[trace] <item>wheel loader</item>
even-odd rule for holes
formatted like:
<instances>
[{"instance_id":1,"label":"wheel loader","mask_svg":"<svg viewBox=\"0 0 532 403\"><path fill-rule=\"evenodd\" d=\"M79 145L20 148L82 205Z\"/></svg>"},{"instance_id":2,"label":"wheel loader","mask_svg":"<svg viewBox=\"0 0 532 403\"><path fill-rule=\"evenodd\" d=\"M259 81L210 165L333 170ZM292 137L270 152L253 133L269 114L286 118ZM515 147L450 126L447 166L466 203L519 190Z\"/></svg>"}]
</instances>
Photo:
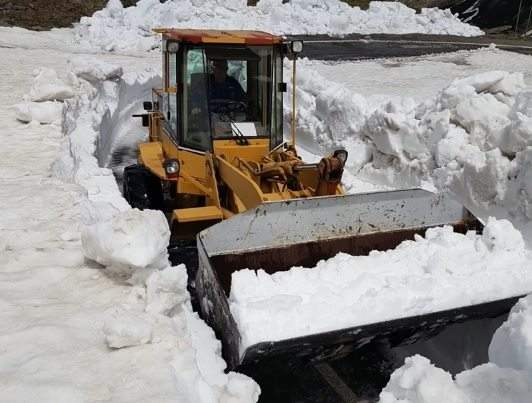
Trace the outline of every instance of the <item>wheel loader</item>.
<instances>
[{"instance_id":1,"label":"wheel loader","mask_svg":"<svg viewBox=\"0 0 532 403\"><path fill-rule=\"evenodd\" d=\"M264 342L242 350L239 331L228 305L232 273L245 268L258 269L271 273L297 266L313 267L317 262L342 252L367 255L371 250L387 250L433 226L452 225L456 231L479 230L482 226L463 206L445 195L436 195L420 189L415 189L359 194L346 194L340 184L348 155L344 149L335 150L316 163L305 163L298 154L296 144L296 127L295 84L292 88L291 130L285 138L283 131L283 97L288 87L283 78L283 59L292 60L292 83L296 82L296 60L304 44L264 32L179 29L156 29L162 36L163 79L161 87L153 89L152 101L144 103L143 124L148 127L149 139L138 146L138 164L125 168L123 177L124 195L132 206L143 209L160 209L167 215L172 233L172 244L193 240L197 249L197 270L189 272L201 317L213 328L221 341L228 368L241 370L262 360L274 357L320 360L334 359L372 341L385 338L392 345L411 342L423 336L433 334L453 322L488 316L495 317L508 311L518 298L497 299L478 305L366 325L350 327L293 339Z\"/></svg>"}]
</instances>

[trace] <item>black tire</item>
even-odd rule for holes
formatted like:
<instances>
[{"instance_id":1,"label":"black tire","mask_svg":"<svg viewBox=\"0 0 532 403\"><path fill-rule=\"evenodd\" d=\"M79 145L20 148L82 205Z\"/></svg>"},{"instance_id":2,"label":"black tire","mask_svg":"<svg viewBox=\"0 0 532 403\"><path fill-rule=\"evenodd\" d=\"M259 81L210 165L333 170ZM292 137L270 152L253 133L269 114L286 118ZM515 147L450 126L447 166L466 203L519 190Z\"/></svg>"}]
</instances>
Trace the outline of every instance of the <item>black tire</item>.
<instances>
[{"instance_id":1,"label":"black tire","mask_svg":"<svg viewBox=\"0 0 532 403\"><path fill-rule=\"evenodd\" d=\"M126 167L123 174L123 196L133 208L137 208L141 210L148 209L162 210L163 206L163 199L161 183L160 179L143 166L137 164Z\"/></svg>"}]
</instances>

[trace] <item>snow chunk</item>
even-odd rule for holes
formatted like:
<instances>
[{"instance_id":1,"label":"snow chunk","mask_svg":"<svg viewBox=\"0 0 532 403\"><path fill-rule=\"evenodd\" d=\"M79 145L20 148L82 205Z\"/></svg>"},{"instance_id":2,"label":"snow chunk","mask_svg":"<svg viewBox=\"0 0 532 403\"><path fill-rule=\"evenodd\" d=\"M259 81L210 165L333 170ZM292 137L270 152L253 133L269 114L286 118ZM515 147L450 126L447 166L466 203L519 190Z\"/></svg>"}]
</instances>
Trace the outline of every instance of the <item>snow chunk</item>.
<instances>
[{"instance_id":1,"label":"snow chunk","mask_svg":"<svg viewBox=\"0 0 532 403\"><path fill-rule=\"evenodd\" d=\"M131 209L120 213L109 220L86 226L82 233L82 243L84 251L86 257L123 274L130 273L132 269L142 268L159 269L167 266L167 246L169 241L170 233L166 218L160 211Z\"/></svg>"},{"instance_id":2,"label":"snow chunk","mask_svg":"<svg viewBox=\"0 0 532 403\"><path fill-rule=\"evenodd\" d=\"M117 79L123 75L123 70L121 66L116 65L105 62L99 60L78 58L73 61L73 71L77 76L90 82L94 82Z\"/></svg>"},{"instance_id":3,"label":"snow chunk","mask_svg":"<svg viewBox=\"0 0 532 403\"><path fill-rule=\"evenodd\" d=\"M189 401L195 401L203 403L223 402L232 403L240 403L257 402L260 392L260 387L251 379L243 375L232 372L225 373L226 364L221 357L221 344L211 328L207 326L189 306L183 306L183 323L182 333L179 338L184 347L181 354L176 355L171 365L177 374L178 389L184 391L185 396L189 396Z\"/></svg>"},{"instance_id":4,"label":"snow chunk","mask_svg":"<svg viewBox=\"0 0 532 403\"><path fill-rule=\"evenodd\" d=\"M406 358L405 363L402 367L394 371L387 386L383 390L380 395L380 403L430 403L441 402L444 395L446 403L466 403L467 399L464 393L458 389L449 373L436 367L426 358L416 354L415 356Z\"/></svg>"},{"instance_id":5,"label":"snow chunk","mask_svg":"<svg viewBox=\"0 0 532 403\"><path fill-rule=\"evenodd\" d=\"M520 91L526 88L526 85L524 81L524 75L521 73L511 73L503 71L492 71L490 72L480 73L463 79L455 80L452 85L453 87L466 86L472 86L477 93L487 92L493 94L502 93L510 96L515 95Z\"/></svg>"},{"instance_id":6,"label":"snow chunk","mask_svg":"<svg viewBox=\"0 0 532 403\"><path fill-rule=\"evenodd\" d=\"M259 385L251 381L250 378L242 374L234 372L230 372L228 375L228 381L224 389L221 394L219 402L222 403L245 403L258 401L260 393L260 389Z\"/></svg>"},{"instance_id":7,"label":"snow chunk","mask_svg":"<svg viewBox=\"0 0 532 403\"><path fill-rule=\"evenodd\" d=\"M181 304L188 300L189 296L186 290L187 282L187 277L186 268L183 264L176 267L168 267L160 271L155 271L146 279L146 311L163 314L168 316L172 316L172 312Z\"/></svg>"},{"instance_id":8,"label":"snow chunk","mask_svg":"<svg viewBox=\"0 0 532 403\"><path fill-rule=\"evenodd\" d=\"M119 1L113 0L102 10L98 11L91 17L83 17L75 28L77 40L82 44L110 51L147 51L159 46L160 39L151 32L151 28L159 26L182 28L240 29L261 30L278 34L318 34L341 35L352 33L397 33L454 34L464 36L474 36L483 34L480 29L462 22L448 10L424 9L419 14L399 2L371 2L368 10L364 11L357 7L351 7L338 0L292 0L285 4L278 0L261 0L256 7L248 7L245 0L170 0L162 3L155 0L141 0L133 7L124 8Z\"/></svg>"},{"instance_id":9,"label":"snow chunk","mask_svg":"<svg viewBox=\"0 0 532 403\"><path fill-rule=\"evenodd\" d=\"M453 379L449 373L432 365L429 360L417 355L405 359L405 364L393 373L388 384L380 394L380 403L441 403L443 395L445 403L469 403L473 402L492 403L521 403L529 401L532 390L532 384L529 373L512 369L501 368L493 364L485 364L459 374Z\"/></svg>"},{"instance_id":10,"label":"snow chunk","mask_svg":"<svg viewBox=\"0 0 532 403\"><path fill-rule=\"evenodd\" d=\"M22 122L28 123L34 121L35 121L41 124L60 124L62 119L63 105L61 102L48 101L44 102L25 102L13 105L16 115L16 119Z\"/></svg>"},{"instance_id":11,"label":"snow chunk","mask_svg":"<svg viewBox=\"0 0 532 403\"><path fill-rule=\"evenodd\" d=\"M532 146L532 92L528 91L519 93L516 97L514 105L513 105L509 115L511 123L506 129L504 136L500 146L503 151L510 155L514 155L518 152L524 150L528 147Z\"/></svg>"},{"instance_id":12,"label":"snow chunk","mask_svg":"<svg viewBox=\"0 0 532 403\"><path fill-rule=\"evenodd\" d=\"M115 312L105 321L103 330L108 347L119 349L117 348L129 347L149 343L152 339L152 325L143 316L121 309Z\"/></svg>"},{"instance_id":13,"label":"snow chunk","mask_svg":"<svg viewBox=\"0 0 532 403\"><path fill-rule=\"evenodd\" d=\"M63 101L74 96L74 93L72 88L59 79L55 70L48 68L42 68L34 71L34 81L29 93L29 98L33 101L39 102L42 101L48 101L52 100Z\"/></svg>"},{"instance_id":14,"label":"snow chunk","mask_svg":"<svg viewBox=\"0 0 532 403\"><path fill-rule=\"evenodd\" d=\"M495 333L489 348L489 356L491 361L502 367L528 371L532 374L532 295L522 299L514 306L508 318L505 322Z\"/></svg>"},{"instance_id":15,"label":"snow chunk","mask_svg":"<svg viewBox=\"0 0 532 403\"><path fill-rule=\"evenodd\" d=\"M496 332L489 347L489 363L458 373L454 382L450 374L433 366L426 358L418 356L406 358L404 365L393 373L388 384L380 394L380 403L441 403L441 396L445 396L445 402L521 403L529 401L532 394L532 294L518 301L505 322ZM499 222L496 226L500 231L507 224ZM487 225L494 226L493 222ZM493 232L494 227L488 231Z\"/></svg>"},{"instance_id":16,"label":"snow chunk","mask_svg":"<svg viewBox=\"0 0 532 403\"><path fill-rule=\"evenodd\" d=\"M494 251L518 253L523 253L525 249L525 244L521 233L514 228L510 221L506 220L497 220L492 217L490 217L487 224L484 228L482 236L482 239L490 251Z\"/></svg>"}]
</instances>

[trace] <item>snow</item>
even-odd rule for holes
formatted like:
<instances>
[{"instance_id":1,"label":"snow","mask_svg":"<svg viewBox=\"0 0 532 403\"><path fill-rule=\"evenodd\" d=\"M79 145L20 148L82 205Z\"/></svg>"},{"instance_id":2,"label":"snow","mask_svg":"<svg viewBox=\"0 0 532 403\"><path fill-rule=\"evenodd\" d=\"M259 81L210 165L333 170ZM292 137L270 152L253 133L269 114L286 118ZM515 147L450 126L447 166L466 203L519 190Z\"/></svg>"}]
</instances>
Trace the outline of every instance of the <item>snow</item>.
<instances>
[{"instance_id":1,"label":"snow","mask_svg":"<svg viewBox=\"0 0 532 403\"><path fill-rule=\"evenodd\" d=\"M43 102L24 102L13 105L16 117L16 119L22 122L27 123L34 121L41 124L60 124L61 122L63 110L63 104L59 102L49 101Z\"/></svg>"},{"instance_id":2,"label":"snow","mask_svg":"<svg viewBox=\"0 0 532 403\"><path fill-rule=\"evenodd\" d=\"M152 340L153 334L152 326L139 315L134 315L124 310L106 320L103 328L103 332L108 346L112 348L119 348L135 346L148 343Z\"/></svg>"},{"instance_id":3,"label":"snow","mask_svg":"<svg viewBox=\"0 0 532 403\"><path fill-rule=\"evenodd\" d=\"M135 159L126 152L146 135L139 122L131 119L161 74L145 66L160 66L159 57L98 54L98 49L122 51L145 50L157 48L159 39L150 32L154 25L265 29L277 33L317 31L337 35L353 32L405 32L481 34L478 29L461 23L449 13L431 9L418 14L398 3L373 3L368 11L354 10L335 0L294 1L282 6L279 0L262 0L258 8L248 9L242 0L219 2L199 0L169 1L141 0L136 7L124 9L118 1L112 0L106 9L82 20L75 30L58 30L42 33L0 27L0 67L5 79L0 84L3 158L0 170L0 317L4 325L0 331L2 385L0 393L4 401L106 401L257 402L261 388L247 376L226 371L219 342L210 328L192 311L184 266L169 267L164 246L168 229L160 213L132 211L121 195L110 165L122 158L115 171ZM499 72L457 81L439 93L443 85L425 86L432 99L391 97L385 81L375 84L366 79L360 87L381 93L381 98L351 92L362 76L353 70L332 76L341 81L337 86L310 70L310 61L300 76L300 129L304 154L310 158L341 145L351 152L345 178L351 191L417 184L452 192L485 217L509 218L515 227L524 228L531 217L530 203L532 170L530 123L531 97L519 75ZM381 261L385 273L397 261L412 263L416 273L402 285L405 313L434 308L458 300L459 278L476 285L459 298L471 300L529 289L529 254L522 237L507 220L490 220L482 236L453 234L448 228L437 229L392 251L372 254L366 258L338 255L312 271L322 279L348 265ZM411 370L396 376L384 392L383 399L410 398L466 397L480 401L526 401L530 393L530 300L524 298L494 338L490 351L491 363L452 378L417 356L408 360ZM490 51L471 53L466 59L505 61L505 67L529 63L529 58ZM462 77L473 70L469 65L456 74L442 55L437 68L418 63L426 81L446 64L449 77ZM367 302L383 283L369 274L353 287ZM291 303L301 304L301 295L266 295L270 308L282 311ZM276 285L272 279L243 270L243 279ZM321 71L351 69L353 65L313 65ZM439 287L440 280L448 293L425 296L420 292ZM262 323L250 327L249 344L256 330L272 331ZM294 269L285 276L300 276L306 269ZM390 278L405 272L403 267L387 273ZM480 281L482 272L493 273L489 281ZM326 281L321 290L310 290L323 299ZM9 103L25 101L13 109ZM246 308L260 310L256 302ZM395 304L399 295L389 292ZM374 70L370 62L361 69ZM37 59L41 69L33 71Z\"/></svg>"},{"instance_id":4,"label":"snow","mask_svg":"<svg viewBox=\"0 0 532 403\"><path fill-rule=\"evenodd\" d=\"M298 70L298 143L307 154L321 155L338 148L345 148L349 153L344 184L349 192L360 192L368 189L361 180L388 188L424 187L429 190L450 192L473 213L485 221L490 216L509 219L519 229L528 234L532 229L531 219L530 162L529 104L532 98L521 72L488 71L455 80L429 98L421 101L410 98L394 97L385 101L368 98L343 88L341 83L328 80L304 64ZM289 107L285 107L285 120L290 118ZM502 57L507 53L488 49ZM329 111L335 119L327 119Z\"/></svg>"},{"instance_id":5,"label":"snow","mask_svg":"<svg viewBox=\"0 0 532 403\"><path fill-rule=\"evenodd\" d=\"M506 322L496 331L489 348L489 356L490 362L462 372L453 377L445 371L434 366L427 358L417 355L405 359L405 364L393 373L388 384L380 394L380 403L441 403L441 396L445 396L445 402L462 403L476 402L497 403L501 402L520 403L529 401L532 393L532 295L521 299L512 310Z\"/></svg>"},{"instance_id":6,"label":"snow","mask_svg":"<svg viewBox=\"0 0 532 403\"><path fill-rule=\"evenodd\" d=\"M58 78L54 69L47 68L36 69L33 73L34 77L33 84L28 94L24 96L24 102L13 105L12 108L15 111L16 119L22 122L27 123L36 122L42 124L60 124L62 119L63 105L61 102L74 96L73 89L62 80Z\"/></svg>"},{"instance_id":7,"label":"snow","mask_svg":"<svg viewBox=\"0 0 532 403\"><path fill-rule=\"evenodd\" d=\"M472 232L465 235L453 232L452 227L429 229L424 238L417 236L415 241L405 241L395 249L383 252L374 251L368 256L352 256L341 253L331 259L320 261L314 268L294 268L269 275L262 271L241 270L233 273L230 300L230 308L242 336L241 352L250 346L263 341L275 341L384 321L477 304L492 300L494 295L501 299L528 293L532 290L531 254L527 253L520 233L507 221L490 219L481 236ZM276 326L263 327L263 323L275 323Z\"/></svg>"},{"instance_id":8,"label":"snow","mask_svg":"<svg viewBox=\"0 0 532 403\"><path fill-rule=\"evenodd\" d=\"M165 27L215 29L243 29L260 30L276 34L315 34L344 35L350 33L399 33L449 34L464 36L476 36L484 34L476 27L463 23L448 10L433 9L424 9L418 14L413 10L398 2L371 2L368 10L352 7L338 0L292 0L284 5L281 0L261 0L256 7L247 7L247 0L172 0L161 3L157 0L140 0L136 6L124 8L119 0L111 0L104 9L97 12L92 17L83 17L75 29L77 41L83 46L90 48L99 48L109 51L145 51L158 48L160 39L150 31L155 27Z\"/></svg>"},{"instance_id":9,"label":"snow","mask_svg":"<svg viewBox=\"0 0 532 403\"><path fill-rule=\"evenodd\" d=\"M72 69L76 76L77 76L92 83L96 83L108 80L119 79L123 74L123 67L97 60L87 60L82 58L78 58L73 60L73 65Z\"/></svg>"},{"instance_id":10,"label":"snow","mask_svg":"<svg viewBox=\"0 0 532 403\"><path fill-rule=\"evenodd\" d=\"M168 260L167 246L169 242L170 232L166 218L162 212L153 210L141 211L134 208L117 214L109 220L99 222L85 227L81 235L82 244L85 256L103 265L117 273L130 273L136 269L160 269L166 267Z\"/></svg>"},{"instance_id":11,"label":"snow","mask_svg":"<svg viewBox=\"0 0 532 403\"><path fill-rule=\"evenodd\" d=\"M492 46L486 48L469 51L464 51L415 57L403 57L341 62L327 62L303 59L298 61L298 67L311 68L329 81L340 84L345 89L365 97L371 105L377 106L390 99L405 98L412 98L418 103L434 97L454 79L465 78L475 74L504 69L509 72L523 72L527 83L532 82L532 73L529 69L530 63L530 55L507 52Z\"/></svg>"},{"instance_id":12,"label":"snow","mask_svg":"<svg viewBox=\"0 0 532 403\"><path fill-rule=\"evenodd\" d=\"M299 127L305 154L316 154L342 146L354 151L355 158L347 168L349 174L360 176L377 184L399 187L422 186L438 191L450 191L470 209L489 223L480 239L483 245L496 256L501 251L528 250L521 266L526 270L532 267L529 248L532 240L530 206L531 150L529 130L530 108L530 74L520 74L530 62L530 57L518 56L506 57L513 72L489 71L490 66L497 67L506 53L493 49L398 61L402 66L388 79L374 67L386 64L393 65L395 61L337 64L302 63L298 94L301 109ZM490 362L460 373L454 377L419 355L407 358L403 367L396 370L379 398L382 403L439 403L445 395L445 402L528 402L532 393L531 373L532 315L530 307L532 297L527 296L515 306L507 321L496 332L489 349ZM325 91L336 93L331 87L345 92L346 87L355 89L351 96L342 95L343 101L334 106L340 110L361 111L354 120L355 126L349 120L354 112L346 113L334 122L316 118L320 107L316 99ZM302 305L298 298L307 298L305 293L290 295L284 290L276 294L282 310L290 306L285 302ZM462 70L452 83L442 84L441 72L447 70L450 63ZM395 96L383 103L379 88L391 88ZM488 282L483 275L468 288L476 291ZM444 259L445 267L462 272L453 260ZM488 219L492 215L510 220L523 234L518 234L508 221ZM432 260L436 270L445 254L436 254ZM471 253L454 251L454 257L469 259ZM335 78L332 82L317 74L314 68ZM276 285L276 277L260 279L263 283ZM404 92L417 95L415 99L406 99L400 96ZM352 191L358 191L360 183L346 185ZM416 291L416 287L409 287L401 297ZM470 77L463 76L466 70L479 72ZM489 294L500 297L505 294L494 289ZM489 266L490 260L482 258L483 270ZM312 315L312 331L316 323ZM318 313L323 304L314 308ZM398 76L400 84L392 82ZM377 305L366 308L376 310Z\"/></svg>"},{"instance_id":13,"label":"snow","mask_svg":"<svg viewBox=\"0 0 532 403\"><path fill-rule=\"evenodd\" d=\"M0 267L0 316L4 325L0 331L2 384L0 390L2 400L13 402L32 401L75 401L240 402L257 401L260 390L257 384L243 375L224 372L225 364L220 355L221 346L210 329L192 311L186 285L186 269L182 266L170 267L166 259L165 241L168 228L160 213L132 211L122 197L111 171L98 165L97 153L105 115L110 123L120 112L117 97L122 86L150 79L154 74L140 73L153 59L92 55L90 59L113 61L124 71L121 77L115 66L97 64L91 69L87 55L75 55L52 47L42 50L32 48L39 38L51 46L46 34L30 34L25 49L6 47L0 48L0 69L6 78L0 84L3 113L0 136L5 154L0 165ZM23 99L35 81L31 70L38 59L43 67L56 69L58 78L72 89L74 96L61 103L63 118L53 125L22 124L8 111L10 103ZM110 268L104 267L84 256L82 235L85 230L84 238L96 252L95 258ZM87 61L83 70L67 67L78 56ZM117 265L128 268L132 277L119 276L111 269ZM19 35L3 28L2 41ZM97 233L102 237L98 240L87 234Z\"/></svg>"},{"instance_id":14,"label":"snow","mask_svg":"<svg viewBox=\"0 0 532 403\"><path fill-rule=\"evenodd\" d=\"M37 102L51 100L65 101L65 99L72 98L74 94L73 89L58 78L55 70L48 68L42 68L34 71L34 80L29 92L29 100Z\"/></svg>"}]
</instances>

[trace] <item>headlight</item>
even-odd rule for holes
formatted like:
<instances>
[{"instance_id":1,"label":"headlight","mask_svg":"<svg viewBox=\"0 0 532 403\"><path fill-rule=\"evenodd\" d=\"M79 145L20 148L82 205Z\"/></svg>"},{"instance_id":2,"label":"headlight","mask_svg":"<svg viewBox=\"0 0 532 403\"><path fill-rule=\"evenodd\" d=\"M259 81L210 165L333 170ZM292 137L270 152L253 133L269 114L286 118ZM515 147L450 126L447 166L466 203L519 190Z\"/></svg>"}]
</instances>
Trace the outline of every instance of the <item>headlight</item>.
<instances>
[{"instance_id":1,"label":"headlight","mask_svg":"<svg viewBox=\"0 0 532 403\"><path fill-rule=\"evenodd\" d=\"M292 53L296 54L302 52L303 48L303 41L294 41L291 43L291 47Z\"/></svg>"},{"instance_id":2,"label":"headlight","mask_svg":"<svg viewBox=\"0 0 532 403\"><path fill-rule=\"evenodd\" d=\"M171 160L166 160L163 165L165 172L168 177L177 177L179 173L180 169L180 164L178 160L174 159L169 159Z\"/></svg>"},{"instance_id":3,"label":"headlight","mask_svg":"<svg viewBox=\"0 0 532 403\"><path fill-rule=\"evenodd\" d=\"M334 152L333 156L340 160L343 166L346 162L348 157L348 152L345 150L341 149L334 151Z\"/></svg>"}]
</instances>

